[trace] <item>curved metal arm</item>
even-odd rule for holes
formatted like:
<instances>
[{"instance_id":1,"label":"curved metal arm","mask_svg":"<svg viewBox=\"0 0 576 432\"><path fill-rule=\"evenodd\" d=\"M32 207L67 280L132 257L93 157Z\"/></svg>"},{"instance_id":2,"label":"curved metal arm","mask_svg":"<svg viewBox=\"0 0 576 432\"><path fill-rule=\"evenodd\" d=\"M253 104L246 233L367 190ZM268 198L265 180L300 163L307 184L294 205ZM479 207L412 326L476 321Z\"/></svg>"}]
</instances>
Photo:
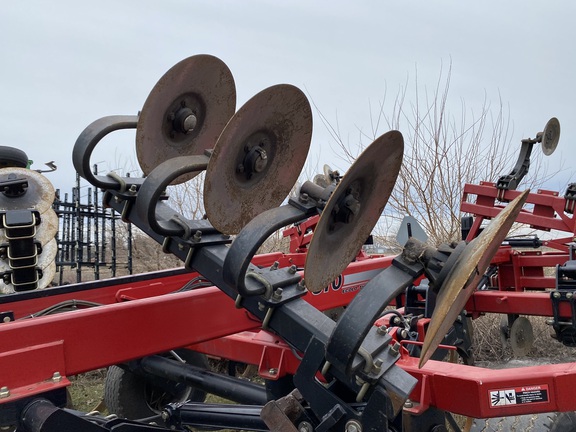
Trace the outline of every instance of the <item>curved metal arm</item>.
<instances>
[{"instance_id":1,"label":"curved metal arm","mask_svg":"<svg viewBox=\"0 0 576 432\"><path fill-rule=\"evenodd\" d=\"M290 205L285 205L280 207L271 209L262 213L256 217L243 228L232 244L227 254L223 267L223 278L226 283L237 288L239 294L243 297L260 295L266 293L266 286L260 283L258 288L248 288L246 285L246 273L250 264L251 260L264 241L273 233L277 230L290 224L302 220L308 216L305 212Z\"/></svg>"},{"instance_id":2,"label":"curved metal arm","mask_svg":"<svg viewBox=\"0 0 576 432\"><path fill-rule=\"evenodd\" d=\"M354 359L358 353L366 336L384 309L389 303L418 277L418 273L423 272L423 266L415 265L416 274L411 274L398 267L396 262L392 266L387 268L370 280L348 306L340 318L331 336L326 349L326 358L329 362L347 373L351 370Z\"/></svg>"},{"instance_id":3,"label":"curved metal arm","mask_svg":"<svg viewBox=\"0 0 576 432\"><path fill-rule=\"evenodd\" d=\"M181 222L170 220L157 220L156 208L161 196L165 191L167 186L175 179L184 174L196 171L206 170L209 159L206 155L193 155L191 156L182 156L169 159L159 164L146 178L139 190L135 204L135 210L140 218L146 222L156 233L166 236L182 236L186 231Z\"/></svg>"},{"instance_id":4,"label":"curved metal arm","mask_svg":"<svg viewBox=\"0 0 576 432\"><path fill-rule=\"evenodd\" d=\"M116 180L106 176L98 176L93 174L91 170L90 157L95 147L105 136L114 131L124 129L137 128L138 116L107 116L95 121L85 128L76 141L73 151L72 157L74 166L79 175L96 187L103 189L119 190L121 186Z\"/></svg>"}]
</instances>

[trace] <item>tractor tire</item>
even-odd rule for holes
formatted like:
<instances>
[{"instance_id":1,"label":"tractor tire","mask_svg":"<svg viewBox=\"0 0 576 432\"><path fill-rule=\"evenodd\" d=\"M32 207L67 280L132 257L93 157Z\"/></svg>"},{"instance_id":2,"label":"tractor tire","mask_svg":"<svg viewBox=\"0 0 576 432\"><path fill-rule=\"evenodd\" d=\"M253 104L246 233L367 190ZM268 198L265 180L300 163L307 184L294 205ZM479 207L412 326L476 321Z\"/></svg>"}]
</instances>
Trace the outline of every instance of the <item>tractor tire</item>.
<instances>
[{"instance_id":1,"label":"tractor tire","mask_svg":"<svg viewBox=\"0 0 576 432\"><path fill-rule=\"evenodd\" d=\"M550 413L546 413L516 416L485 419L475 419L469 432L537 432L541 431L550 432L576 432L576 412L571 412L559 413L554 412Z\"/></svg>"},{"instance_id":2,"label":"tractor tire","mask_svg":"<svg viewBox=\"0 0 576 432\"><path fill-rule=\"evenodd\" d=\"M28 157L25 152L19 149L12 147L4 146L0 146L0 168L15 167L26 168L29 162Z\"/></svg>"},{"instance_id":3,"label":"tractor tire","mask_svg":"<svg viewBox=\"0 0 576 432\"><path fill-rule=\"evenodd\" d=\"M109 413L118 415L120 417L130 419L138 419L147 418L159 414L164 406L169 403L189 401L198 402L204 402L207 393L191 386L185 387L182 392L175 394L168 393L163 389L153 385L144 377L117 366L109 366L107 373L104 389L104 401ZM185 349L180 349L175 351L187 364L208 369L208 360L204 354Z\"/></svg>"}]
</instances>

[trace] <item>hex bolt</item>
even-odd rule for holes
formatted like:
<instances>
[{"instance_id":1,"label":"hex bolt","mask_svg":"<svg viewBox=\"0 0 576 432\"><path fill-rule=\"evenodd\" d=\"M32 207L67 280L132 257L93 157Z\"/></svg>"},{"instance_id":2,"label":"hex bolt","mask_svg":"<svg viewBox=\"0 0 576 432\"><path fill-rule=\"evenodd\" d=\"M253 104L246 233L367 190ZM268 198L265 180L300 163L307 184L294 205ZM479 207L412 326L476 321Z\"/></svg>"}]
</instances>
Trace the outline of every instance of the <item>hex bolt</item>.
<instances>
[{"instance_id":1,"label":"hex bolt","mask_svg":"<svg viewBox=\"0 0 576 432\"><path fill-rule=\"evenodd\" d=\"M274 291L273 298L276 300L281 300L282 298L283 293L283 289L282 288L278 288Z\"/></svg>"},{"instance_id":2,"label":"hex bolt","mask_svg":"<svg viewBox=\"0 0 576 432\"><path fill-rule=\"evenodd\" d=\"M289 273L291 274L295 274L297 270L297 269L296 265L291 265L289 269L288 270Z\"/></svg>"},{"instance_id":3,"label":"hex bolt","mask_svg":"<svg viewBox=\"0 0 576 432\"><path fill-rule=\"evenodd\" d=\"M269 374L273 376L277 375L278 371L276 368L272 368L268 370Z\"/></svg>"},{"instance_id":4,"label":"hex bolt","mask_svg":"<svg viewBox=\"0 0 576 432\"><path fill-rule=\"evenodd\" d=\"M266 308L265 304L259 302L258 305L259 312L260 311L264 311Z\"/></svg>"},{"instance_id":5,"label":"hex bolt","mask_svg":"<svg viewBox=\"0 0 576 432\"><path fill-rule=\"evenodd\" d=\"M572 292L568 292L567 294L566 292L566 297L568 300L572 299L573 295L573 293Z\"/></svg>"},{"instance_id":6,"label":"hex bolt","mask_svg":"<svg viewBox=\"0 0 576 432\"><path fill-rule=\"evenodd\" d=\"M559 299L561 296L560 292L556 291L553 293L553 297L556 299Z\"/></svg>"},{"instance_id":7,"label":"hex bolt","mask_svg":"<svg viewBox=\"0 0 576 432\"><path fill-rule=\"evenodd\" d=\"M413 402L409 399L407 399L404 404L404 408L412 408L413 406Z\"/></svg>"},{"instance_id":8,"label":"hex bolt","mask_svg":"<svg viewBox=\"0 0 576 432\"><path fill-rule=\"evenodd\" d=\"M0 398L6 398L10 396L10 392L7 386L2 386L0 389Z\"/></svg>"},{"instance_id":9,"label":"hex bolt","mask_svg":"<svg viewBox=\"0 0 576 432\"><path fill-rule=\"evenodd\" d=\"M304 421L298 425L298 431L301 432L313 432L313 427L311 423Z\"/></svg>"},{"instance_id":10,"label":"hex bolt","mask_svg":"<svg viewBox=\"0 0 576 432\"><path fill-rule=\"evenodd\" d=\"M356 420L349 420L346 424L345 428L346 432L362 432L362 425Z\"/></svg>"},{"instance_id":11,"label":"hex bolt","mask_svg":"<svg viewBox=\"0 0 576 432\"><path fill-rule=\"evenodd\" d=\"M277 261L276 260L270 268L271 271L276 270L279 268L279 262Z\"/></svg>"},{"instance_id":12,"label":"hex bolt","mask_svg":"<svg viewBox=\"0 0 576 432\"><path fill-rule=\"evenodd\" d=\"M132 193L136 193L137 191L137 186L135 185L131 185L129 189L129 192Z\"/></svg>"},{"instance_id":13,"label":"hex bolt","mask_svg":"<svg viewBox=\"0 0 576 432\"><path fill-rule=\"evenodd\" d=\"M385 325L382 325L377 328L377 332L379 335L383 335L387 334L387 329Z\"/></svg>"},{"instance_id":14,"label":"hex bolt","mask_svg":"<svg viewBox=\"0 0 576 432\"><path fill-rule=\"evenodd\" d=\"M306 193L302 193L299 198L300 202L305 203L307 203L309 200L309 195Z\"/></svg>"},{"instance_id":15,"label":"hex bolt","mask_svg":"<svg viewBox=\"0 0 576 432\"><path fill-rule=\"evenodd\" d=\"M201 240L202 236L202 232L199 230L197 230L194 235L193 238L193 239L195 242L199 242Z\"/></svg>"},{"instance_id":16,"label":"hex bolt","mask_svg":"<svg viewBox=\"0 0 576 432\"><path fill-rule=\"evenodd\" d=\"M162 411L161 416L162 420L166 422L169 420L170 416L170 415L167 411L163 410L165 411Z\"/></svg>"},{"instance_id":17,"label":"hex bolt","mask_svg":"<svg viewBox=\"0 0 576 432\"><path fill-rule=\"evenodd\" d=\"M397 355L399 352L399 344L395 341L390 345L389 352L390 353L393 355Z\"/></svg>"},{"instance_id":18,"label":"hex bolt","mask_svg":"<svg viewBox=\"0 0 576 432\"><path fill-rule=\"evenodd\" d=\"M376 358L374 361L373 370L376 374L380 372L383 362L383 360L379 358Z\"/></svg>"},{"instance_id":19,"label":"hex bolt","mask_svg":"<svg viewBox=\"0 0 576 432\"><path fill-rule=\"evenodd\" d=\"M62 377L60 373L58 372L54 372L52 377L52 381L55 382L60 382L62 379Z\"/></svg>"},{"instance_id":20,"label":"hex bolt","mask_svg":"<svg viewBox=\"0 0 576 432\"><path fill-rule=\"evenodd\" d=\"M306 280L302 279L298 282L297 287L298 289L302 291L306 290L306 286L305 281Z\"/></svg>"}]
</instances>

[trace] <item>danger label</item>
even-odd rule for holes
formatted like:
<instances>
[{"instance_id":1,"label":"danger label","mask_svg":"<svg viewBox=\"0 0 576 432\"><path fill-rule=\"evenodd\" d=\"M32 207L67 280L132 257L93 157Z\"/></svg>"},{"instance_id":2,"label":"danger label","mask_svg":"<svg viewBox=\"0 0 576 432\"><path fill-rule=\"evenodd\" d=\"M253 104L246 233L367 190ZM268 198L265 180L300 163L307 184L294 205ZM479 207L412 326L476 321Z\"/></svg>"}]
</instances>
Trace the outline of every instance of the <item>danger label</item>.
<instances>
[{"instance_id":1,"label":"danger label","mask_svg":"<svg viewBox=\"0 0 576 432\"><path fill-rule=\"evenodd\" d=\"M549 402L549 392L548 385L538 385L534 386L517 387L509 389L489 390L490 406L493 407L500 407L508 405L515 405L541 403Z\"/></svg>"}]
</instances>

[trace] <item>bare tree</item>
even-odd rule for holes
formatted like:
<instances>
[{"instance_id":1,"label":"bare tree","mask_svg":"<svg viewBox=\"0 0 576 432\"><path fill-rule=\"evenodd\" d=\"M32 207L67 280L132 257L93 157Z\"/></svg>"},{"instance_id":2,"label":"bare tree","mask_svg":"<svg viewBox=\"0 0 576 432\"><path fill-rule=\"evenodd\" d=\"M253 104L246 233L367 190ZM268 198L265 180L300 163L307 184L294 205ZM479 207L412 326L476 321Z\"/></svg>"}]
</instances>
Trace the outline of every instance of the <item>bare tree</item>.
<instances>
[{"instance_id":1,"label":"bare tree","mask_svg":"<svg viewBox=\"0 0 576 432\"><path fill-rule=\"evenodd\" d=\"M391 231L395 231L404 216L409 215L417 219L429 236L430 243L435 244L460 239L460 214L459 210L464 184L478 182L482 180L496 182L500 176L509 173L521 146L511 145L511 127L508 112L501 100L494 106L485 98L480 107L475 110L467 107L464 101L460 101L460 110L454 116L448 109L451 67L446 72L441 70L435 88L431 91L421 89L416 75L413 85L413 102L407 102L408 82L400 88L391 105L382 100L375 112L370 106L370 128L368 132L358 127L358 142L350 143L343 141L337 127L332 127L325 117L320 114L322 120L330 132L344 158L351 162L359 151L386 130L395 129L403 133L405 144L405 155L395 188L386 207L384 216L376 231L380 238L389 239ZM530 175L525 179L524 184L533 185L538 179L541 171L540 152L534 152Z\"/></svg>"}]
</instances>

